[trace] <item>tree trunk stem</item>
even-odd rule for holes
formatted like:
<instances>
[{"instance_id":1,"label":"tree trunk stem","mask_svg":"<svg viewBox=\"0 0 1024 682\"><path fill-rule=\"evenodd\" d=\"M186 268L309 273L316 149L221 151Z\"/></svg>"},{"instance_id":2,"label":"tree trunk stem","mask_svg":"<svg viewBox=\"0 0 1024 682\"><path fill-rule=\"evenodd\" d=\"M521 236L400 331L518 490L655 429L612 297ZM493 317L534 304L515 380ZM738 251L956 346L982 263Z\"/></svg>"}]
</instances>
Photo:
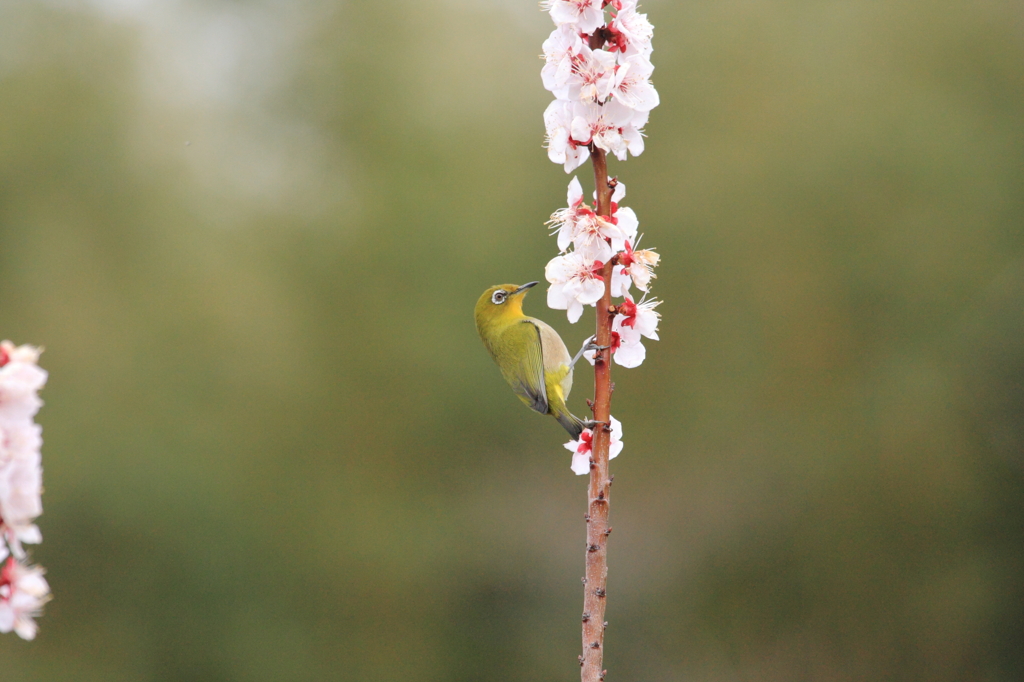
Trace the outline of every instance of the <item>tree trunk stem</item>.
<instances>
[{"instance_id":1,"label":"tree trunk stem","mask_svg":"<svg viewBox=\"0 0 1024 682\"><path fill-rule=\"evenodd\" d=\"M598 682L604 679L603 664L606 598L607 590L607 548L611 478L609 474L609 462L610 428L599 425L594 428L586 520L587 538L585 557L586 574L584 580L584 611L582 617L582 629L581 682ZM610 407L612 387L610 369L611 350L597 351L595 359L595 395L592 407L595 420L610 425ZM602 346L610 346L613 315L611 311L611 284L614 257L602 269L605 291L596 308L596 343ZM592 146L591 151L597 195L598 216L610 216L612 188L607 173L607 159L604 151Z\"/></svg>"}]
</instances>

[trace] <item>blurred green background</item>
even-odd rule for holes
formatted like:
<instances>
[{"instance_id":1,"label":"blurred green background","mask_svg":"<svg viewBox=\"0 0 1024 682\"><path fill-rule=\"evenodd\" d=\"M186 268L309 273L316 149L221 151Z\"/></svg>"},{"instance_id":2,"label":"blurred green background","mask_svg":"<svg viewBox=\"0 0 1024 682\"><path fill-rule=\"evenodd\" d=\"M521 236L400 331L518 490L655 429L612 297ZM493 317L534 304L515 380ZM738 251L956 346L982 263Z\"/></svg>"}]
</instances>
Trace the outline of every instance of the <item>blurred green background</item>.
<instances>
[{"instance_id":1,"label":"blurred green background","mask_svg":"<svg viewBox=\"0 0 1024 682\"><path fill-rule=\"evenodd\" d=\"M540 45L552 27L534 0L342 1L6 0L0 4L0 337L46 346L44 543L34 551L55 591L35 642L0 637L3 680L333 680L484 681L577 679L586 479L572 476L559 425L523 409L478 343L470 309L489 284L538 279L557 248L542 223L563 203L568 178L542 151ZM610 681L1024 680L1024 11L1018 0L648 1L662 105L652 113L645 155L612 165L662 262L654 292L664 299L662 335L638 370L617 370L614 414L624 422L626 450L615 463L606 662ZM590 331L545 308L543 291L527 298L527 311L552 322L574 348ZM584 372L570 403L579 414L589 391Z\"/></svg>"}]
</instances>

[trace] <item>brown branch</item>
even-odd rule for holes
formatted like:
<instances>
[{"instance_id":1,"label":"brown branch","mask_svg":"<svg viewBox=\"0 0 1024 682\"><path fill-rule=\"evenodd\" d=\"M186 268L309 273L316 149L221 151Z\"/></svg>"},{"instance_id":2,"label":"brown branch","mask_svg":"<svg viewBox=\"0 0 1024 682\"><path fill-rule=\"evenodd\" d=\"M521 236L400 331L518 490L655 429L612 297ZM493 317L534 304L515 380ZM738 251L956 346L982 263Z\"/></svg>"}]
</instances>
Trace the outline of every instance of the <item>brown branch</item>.
<instances>
[{"instance_id":1,"label":"brown branch","mask_svg":"<svg viewBox=\"0 0 1024 682\"><path fill-rule=\"evenodd\" d=\"M582 618L582 654L580 658L582 682L598 682L604 679L603 662L605 619L605 606L607 590L607 540L611 530L608 524L611 480L608 460L610 440L610 429L599 425L594 428L592 444L592 460L588 492L587 535L585 558L586 574L584 580L584 610ZM610 368L611 350L597 351L595 358L595 396L592 407L595 421L610 424L611 381ZM604 294L597 306L596 343L601 346L611 346L611 326L614 315L611 311L611 282L614 259L609 259L602 272L605 284ZM610 216L612 187L608 180L606 155L604 151L592 146L591 151L598 202L598 215Z\"/></svg>"}]
</instances>

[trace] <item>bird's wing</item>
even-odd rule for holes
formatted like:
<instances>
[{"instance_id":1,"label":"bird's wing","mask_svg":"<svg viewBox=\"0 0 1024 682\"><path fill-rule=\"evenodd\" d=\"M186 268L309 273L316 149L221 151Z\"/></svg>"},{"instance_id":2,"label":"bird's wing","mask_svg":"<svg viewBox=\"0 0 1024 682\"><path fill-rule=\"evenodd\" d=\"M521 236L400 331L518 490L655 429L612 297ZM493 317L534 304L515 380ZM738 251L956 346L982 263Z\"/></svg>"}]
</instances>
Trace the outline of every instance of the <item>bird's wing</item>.
<instances>
[{"instance_id":1,"label":"bird's wing","mask_svg":"<svg viewBox=\"0 0 1024 682\"><path fill-rule=\"evenodd\" d=\"M569 352L558 333L546 323L540 320L533 320L540 333L545 369L550 375L556 376L565 373L559 382L563 392L563 396L567 399L572 387L572 370L568 367L571 360Z\"/></svg>"},{"instance_id":2,"label":"bird's wing","mask_svg":"<svg viewBox=\"0 0 1024 682\"><path fill-rule=\"evenodd\" d=\"M512 373L506 377L514 392L529 406L537 412L544 414L548 413L549 407L544 374L545 364L541 341L541 330L529 320L524 321L511 325L504 333L504 344L508 347L514 347L522 350L519 363L509 369Z\"/></svg>"}]
</instances>

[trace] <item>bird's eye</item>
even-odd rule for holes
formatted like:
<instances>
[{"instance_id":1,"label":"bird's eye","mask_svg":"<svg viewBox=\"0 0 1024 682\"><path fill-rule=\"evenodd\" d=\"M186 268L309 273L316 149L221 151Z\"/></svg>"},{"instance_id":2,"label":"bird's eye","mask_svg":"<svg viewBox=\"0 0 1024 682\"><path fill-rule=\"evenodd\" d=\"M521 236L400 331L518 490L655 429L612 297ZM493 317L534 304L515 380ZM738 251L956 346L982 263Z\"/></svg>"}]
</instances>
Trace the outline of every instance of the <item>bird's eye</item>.
<instances>
[{"instance_id":1,"label":"bird's eye","mask_svg":"<svg viewBox=\"0 0 1024 682\"><path fill-rule=\"evenodd\" d=\"M499 305L504 303L507 293L503 290L498 290L493 293L491 299L493 304Z\"/></svg>"}]
</instances>

